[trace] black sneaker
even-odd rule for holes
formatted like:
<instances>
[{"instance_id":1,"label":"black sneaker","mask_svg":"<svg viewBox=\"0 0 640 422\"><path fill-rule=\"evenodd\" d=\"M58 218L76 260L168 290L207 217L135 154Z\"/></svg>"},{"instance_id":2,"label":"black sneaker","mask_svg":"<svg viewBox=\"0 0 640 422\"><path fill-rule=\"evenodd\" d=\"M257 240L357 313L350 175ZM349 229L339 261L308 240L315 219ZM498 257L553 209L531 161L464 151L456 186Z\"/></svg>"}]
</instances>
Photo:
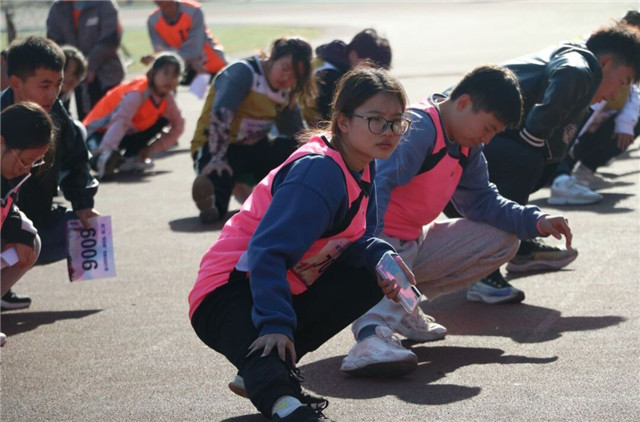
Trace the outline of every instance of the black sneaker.
<instances>
[{"instance_id":1,"label":"black sneaker","mask_svg":"<svg viewBox=\"0 0 640 422\"><path fill-rule=\"evenodd\" d=\"M289 415L281 419L278 415L274 415L273 420L276 420L290 422L332 422L332 420L326 417L320 410L314 409L310 407L305 405L300 407L293 412Z\"/></svg>"},{"instance_id":2,"label":"black sneaker","mask_svg":"<svg viewBox=\"0 0 640 422\"><path fill-rule=\"evenodd\" d=\"M2 310L13 310L27 308L31 305L31 300L28 296L18 295L12 290L10 289L1 299L0 305Z\"/></svg>"},{"instance_id":3,"label":"black sneaker","mask_svg":"<svg viewBox=\"0 0 640 422\"><path fill-rule=\"evenodd\" d=\"M329 404L328 400L322 397L311 394L305 391L300 388L297 395L298 400L304 404L309 406L315 410L324 410ZM244 380L240 375L236 375L232 381L228 384L228 388L233 392L241 397L248 398L244 384ZM298 369L292 371L294 376L300 381L303 377L299 373Z\"/></svg>"},{"instance_id":4,"label":"black sneaker","mask_svg":"<svg viewBox=\"0 0 640 422\"><path fill-rule=\"evenodd\" d=\"M506 270L513 273L524 272L558 270L565 267L576 259L579 252L575 249L562 249L557 247L546 245L541 239L531 239L522 241L517 254L507 265Z\"/></svg>"}]
</instances>

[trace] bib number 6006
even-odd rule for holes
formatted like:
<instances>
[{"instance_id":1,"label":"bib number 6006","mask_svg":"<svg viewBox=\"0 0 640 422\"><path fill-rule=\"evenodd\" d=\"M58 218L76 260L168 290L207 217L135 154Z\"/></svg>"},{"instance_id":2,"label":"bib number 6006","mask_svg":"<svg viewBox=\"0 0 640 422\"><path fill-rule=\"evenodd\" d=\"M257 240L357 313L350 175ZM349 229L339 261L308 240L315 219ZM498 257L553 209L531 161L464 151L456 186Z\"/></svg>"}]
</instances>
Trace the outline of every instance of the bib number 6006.
<instances>
[{"instance_id":1,"label":"bib number 6006","mask_svg":"<svg viewBox=\"0 0 640 422\"><path fill-rule=\"evenodd\" d=\"M98 263L96 259L98 253L97 248L96 231L92 228L87 229L82 229L80 233L82 240L80 244L82 248L81 255L82 259L82 268L85 270L98 269Z\"/></svg>"}]
</instances>

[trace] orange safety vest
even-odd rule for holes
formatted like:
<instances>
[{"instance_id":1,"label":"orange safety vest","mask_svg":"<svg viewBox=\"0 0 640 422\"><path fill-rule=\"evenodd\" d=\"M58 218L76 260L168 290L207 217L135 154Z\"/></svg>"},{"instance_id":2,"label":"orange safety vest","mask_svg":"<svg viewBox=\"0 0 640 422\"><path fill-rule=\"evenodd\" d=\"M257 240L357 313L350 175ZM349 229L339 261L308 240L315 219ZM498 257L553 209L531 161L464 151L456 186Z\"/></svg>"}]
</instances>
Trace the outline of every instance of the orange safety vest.
<instances>
[{"instance_id":1,"label":"orange safety vest","mask_svg":"<svg viewBox=\"0 0 640 422\"><path fill-rule=\"evenodd\" d=\"M117 110L124 96L130 92L137 91L142 93L144 100L141 106L132 119L132 124L137 132L143 131L153 126L165 112L168 106L167 98L163 98L159 104L155 104L151 97L151 93L146 75L126 82L115 87L106 93L104 97L99 101L85 118L83 122L89 134L97 132L106 132L111 122L113 116Z\"/></svg>"},{"instance_id":2,"label":"orange safety vest","mask_svg":"<svg viewBox=\"0 0 640 422\"><path fill-rule=\"evenodd\" d=\"M161 15L154 27L159 36L172 48L179 49L184 42L188 39L190 30L192 25L192 17L187 13L180 12L178 20L174 24L169 24ZM209 73L216 73L226 65L225 61L215 52L214 47L218 43L211 34L205 23L206 39L203 48L203 53L204 59L203 64ZM188 0L182 0L180 4L186 7L201 8L200 4L194 1Z\"/></svg>"}]
</instances>

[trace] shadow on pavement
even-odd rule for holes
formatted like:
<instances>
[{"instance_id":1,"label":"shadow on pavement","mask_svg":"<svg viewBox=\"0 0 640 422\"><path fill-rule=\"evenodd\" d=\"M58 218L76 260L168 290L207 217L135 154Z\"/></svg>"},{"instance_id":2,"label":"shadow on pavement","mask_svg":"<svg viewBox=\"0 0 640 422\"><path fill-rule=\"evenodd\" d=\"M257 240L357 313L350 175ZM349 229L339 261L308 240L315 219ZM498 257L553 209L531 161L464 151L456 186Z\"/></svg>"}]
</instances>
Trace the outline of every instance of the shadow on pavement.
<instances>
[{"instance_id":1,"label":"shadow on pavement","mask_svg":"<svg viewBox=\"0 0 640 422\"><path fill-rule=\"evenodd\" d=\"M86 317L101 311L99 308L95 310L61 311L51 312L22 312L18 313L14 312L3 312L1 316L2 322L2 331L9 336L26 332L33 330L42 325L51 324L61 320L72 319L78 319Z\"/></svg>"},{"instance_id":2,"label":"shadow on pavement","mask_svg":"<svg viewBox=\"0 0 640 422\"><path fill-rule=\"evenodd\" d=\"M369 399L394 395L403 401L415 404L434 405L448 404L468 399L480 394L481 387L444 384L431 385L447 375L461 368L472 365L501 364L547 364L557 361L557 356L540 358L512 355L505 355L503 350L491 348L480 348L419 346L411 349L418 355L419 365L416 371L408 376L400 378L358 378L346 376L340 373L339 369L343 356L334 357L305 365L301 368L306 379L303 386L323 396L353 399Z\"/></svg>"},{"instance_id":3,"label":"shadow on pavement","mask_svg":"<svg viewBox=\"0 0 640 422\"><path fill-rule=\"evenodd\" d=\"M554 340L561 337L564 332L586 331L602 329L615 326L627 320L623 317L614 315L590 316L577 316L563 317L559 311L552 309L525 303L500 305L487 305L467 302L464 298L464 293L458 293L443 297L425 307L425 312L430 314L437 313L436 320L447 328L449 335L463 335L507 337L518 343L539 343Z\"/></svg>"},{"instance_id":4,"label":"shadow on pavement","mask_svg":"<svg viewBox=\"0 0 640 422\"><path fill-rule=\"evenodd\" d=\"M622 193L609 193L605 190L597 191L603 195L603 199L599 202L595 204L585 205L551 205L547 203L547 198L539 198L528 202L528 205L535 205L542 209L555 209L567 212L568 211L580 211L601 214L619 214L623 213L634 212L636 209L626 208L620 208L616 207L616 204L634 195Z\"/></svg>"},{"instance_id":5,"label":"shadow on pavement","mask_svg":"<svg viewBox=\"0 0 640 422\"><path fill-rule=\"evenodd\" d=\"M267 420L265 417L260 414L255 414L253 415L248 415L240 416L222 420L221 422L263 422Z\"/></svg>"},{"instance_id":6,"label":"shadow on pavement","mask_svg":"<svg viewBox=\"0 0 640 422\"><path fill-rule=\"evenodd\" d=\"M169 220L169 225L171 230L177 232L182 232L193 233L213 231L217 231L221 230L224 225L226 220L210 224L205 224L201 223L198 216L191 217L187 217L170 221Z\"/></svg>"},{"instance_id":7,"label":"shadow on pavement","mask_svg":"<svg viewBox=\"0 0 640 422\"><path fill-rule=\"evenodd\" d=\"M192 233L214 231L220 231L228 220L240 210L229 210L226 215L225 218L210 224L204 224L200 222L199 217L195 216L178 219L170 221L169 224L171 230L177 232L183 232ZM197 215L197 210L193 212Z\"/></svg>"},{"instance_id":8,"label":"shadow on pavement","mask_svg":"<svg viewBox=\"0 0 640 422\"><path fill-rule=\"evenodd\" d=\"M176 147L178 148L171 148L168 150L155 153L152 156L153 159L160 159L169 157L180 154L186 153L190 153L190 148L182 148Z\"/></svg>"}]
</instances>

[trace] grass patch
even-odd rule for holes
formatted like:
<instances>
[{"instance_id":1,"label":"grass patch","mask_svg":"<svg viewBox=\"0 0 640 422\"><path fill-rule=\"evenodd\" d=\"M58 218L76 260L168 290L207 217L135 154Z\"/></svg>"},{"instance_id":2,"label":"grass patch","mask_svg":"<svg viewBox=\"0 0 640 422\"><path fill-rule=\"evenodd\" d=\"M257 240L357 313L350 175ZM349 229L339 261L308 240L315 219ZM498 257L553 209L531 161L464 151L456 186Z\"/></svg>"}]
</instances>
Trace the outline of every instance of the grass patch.
<instances>
[{"instance_id":1,"label":"grass patch","mask_svg":"<svg viewBox=\"0 0 640 422\"><path fill-rule=\"evenodd\" d=\"M249 54L258 50L268 50L270 43L278 37L297 35L311 41L322 33L321 29L311 28L276 26L230 25L221 25L209 28L218 41L223 44L227 53L227 60L238 59L240 54ZM138 61L141 57L153 51L146 27L142 28L124 28L123 37L123 49L129 65L127 71L130 74L142 73L147 68ZM0 37L0 49L6 48L6 33L2 33ZM20 32L21 39L28 35L44 35L44 32Z\"/></svg>"},{"instance_id":2,"label":"grass patch","mask_svg":"<svg viewBox=\"0 0 640 422\"><path fill-rule=\"evenodd\" d=\"M268 50L270 43L278 37L295 35L300 36L310 41L321 34L322 30L315 28L302 28L278 26L257 26L220 25L210 29L215 38L224 46L228 60L235 60L241 54L247 54L261 49ZM146 28L125 28L123 36L123 43L131 61L131 65L127 68L129 73L137 73L142 72L146 69L139 61L140 57L153 51Z\"/></svg>"}]
</instances>

